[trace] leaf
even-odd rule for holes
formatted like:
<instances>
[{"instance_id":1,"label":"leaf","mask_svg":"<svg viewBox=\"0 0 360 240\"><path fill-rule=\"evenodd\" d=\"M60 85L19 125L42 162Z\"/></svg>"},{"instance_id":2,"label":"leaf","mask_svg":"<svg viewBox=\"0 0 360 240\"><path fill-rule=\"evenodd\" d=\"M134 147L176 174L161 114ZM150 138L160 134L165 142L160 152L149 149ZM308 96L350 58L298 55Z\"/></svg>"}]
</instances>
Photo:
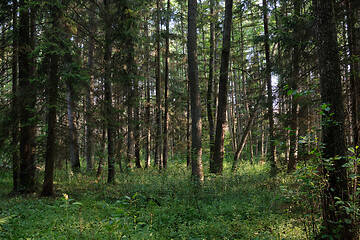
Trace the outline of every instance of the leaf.
<instances>
[{"instance_id":1,"label":"leaf","mask_svg":"<svg viewBox=\"0 0 360 240\"><path fill-rule=\"evenodd\" d=\"M12 218L16 216L17 215L12 215L2 218L0 218L0 225L3 224L4 224L10 220Z\"/></svg>"}]
</instances>

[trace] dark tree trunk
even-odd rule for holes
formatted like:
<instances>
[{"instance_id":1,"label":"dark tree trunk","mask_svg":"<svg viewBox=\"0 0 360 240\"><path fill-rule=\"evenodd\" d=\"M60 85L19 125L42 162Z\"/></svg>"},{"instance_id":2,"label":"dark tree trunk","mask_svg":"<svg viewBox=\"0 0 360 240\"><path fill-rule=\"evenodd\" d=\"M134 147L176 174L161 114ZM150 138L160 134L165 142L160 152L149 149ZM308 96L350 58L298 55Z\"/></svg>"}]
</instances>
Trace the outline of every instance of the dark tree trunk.
<instances>
[{"instance_id":1,"label":"dark tree trunk","mask_svg":"<svg viewBox=\"0 0 360 240\"><path fill-rule=\"evenodd\" d=\"M56 47L53 47L49 50L52 52L49 57L50 61L49 77L47 91L48 89L48 115L47 144L45 164L45 171L43 187L41 195L46 196L52 196L54 193L53 187L54 173L54 165L56 157L56 129L57 107L58 88L59 80L59 76L58 72L59 66L59 56ZM56 7L51 7L50 9L52 21L52 32L50 37L50 41L54 44L59 45L58 41L61 37L54 34L59 31L59 19L61 14L60 9L54 8Z\"/></svg>"},{"instance_id":2,"label":"dark tree trunk","mask_svg":"<svg viewBox=\"0 0 360 240\"><path fill-rule=\"evenodd\" d=\"M94 37L96 28L95 21L95 17L94 10L92 9L88 11L89 15L89 26L88 49L88 55L87 70L90 76L89 82L87 87L86 96L86 104L85 123L86 121L85 132L86 130L85 137L86 139L85 155L87 166L87 171L92 171L94 167L93 139L92 114L93 114L92 110L94 103L93 93L94 89L94 76L93 72L94 58ZM93 8L95 4L90 0L90 7Z\"/></svg>"},{"instance_id":3,"label":"dark tree trunk","mask_svg":"<svg viewBox=\"0 0 360 240\"><path fill-rule=\"evenodd\" d=\"M220 74L219 87L218 106L215 139L215 144L213 166L210 166L210 172L218 174L222 174L223 170L224 147L224 143L226 122L226 115L228 92L228 82L229 60L230 56L231 34L232 16L232 12L233 0L225 0L225 18L224 23L223 42L221 60Z\"/></svg>"},{"instance_id":4,"label":"dark tree trunk","mask_svg":"<svg viewBox=\"0 0 360 240\"><path fill-rule=\"evenodd\" d=\"M291 95L291 102L290 137L290 145L288 166L287 170L289 173L295 170L296 168L298 152L298 131L299 133L298 126L298 97L295 95ZM294 91L298 91L298 83L300 80L300 46L301 40L299 34L300 30L298 24L295 24L294 33L293 31L295 41L295 45L293 46L292 59L292 67L290 83L290 88ZM301 0L294 0L294 13L295 21L299 21L300 16L301 4Z\"/></svg>"},{"instance_id":5,"label":"dark tree trunk","mask_svg":"<svg viewBox=\"0 0 360 240\"><path fill-rule=\"evenodd\" d=\"M201 131L202 127L201 118L201 107L200 94L198 72L197 49L197 0L188 0L188 41L187 45L188 49L188 60L189 82L190 97L192 126L191 130L192 140L191 154L192 168L192 176L193 180L200 183L203 182L204 176L203 177L202 156L202 146Z\"/></svg>"},{"instance_id":6,"label":"dark tree trunk","mask_svg":"<svg viewBox=\"0 0 360 240\"><path fill-rule=\"evenodd\" d=\"M73 84L70 79L69 81L68 79L67 88L67 100L68 120L68 124L69 144L70 158L72 171L75 172L79 172L80 170L80 163L78 145L78 136L74 113L75 107L74 95Z\"/></svg>"},{"instance_id":7,"label":"dark tree trunk","mask_svg":"<svg viewBox=\"0 0 360 240\"><path fill-rule=\"evenodd\" d=\"M140 130L139 111L139 101L138 103L139 95L139 90L138 81L135 77L134 82L134 88L135 100L136 100L134 108L134 140L135 162L136 168L141 168L141 164L140 147Z\"/></svg>"},{"instance_id":8,"label":"dark tree trunk","mask_svg":"<svg viewBox=\"0 0 360 240\"><path fill-rule=\"evenodd\" d=\"M210 156L210 161L213 161L214 157L214 150L215 146L214 139L215 132L213 108L213 91L215 60L214 56L215 54L215 23L216 19L215 18L216 14L214 11L214 0L210 0L210 42L209 65L209 77L208 81L207 100L207 115L209 124Z\"/></svg>"},{"instance_id":9,"label":"dark tree trunk","mask_svg":"<svg viewBox=\"0 0 360 240\"><path fill-rule=\"evenodd\" d=\"M160 163L160 171L162 168L165 169L167 168L168 156L168 138L169 136L168 131L169 113L168 115L169 109L169 78L169 38L170 10L170 0L168 0L167 3L166 27L165 51L165 71L164 86L165 90L164 95L165 99L164 120L164 129L163 150L163 159L162 166Z\"/></svg>"},{"instance_id":10,"label":"dark tree trunk","mask_svg":"<svg viewBox=\"0 0 360 240\"><path fill-rule=\"evenodd\" d=\"M344 210L341 204L336 204L337 201L335 197L340 199L345 202L350 200L348 188L347 171L343 164L347 164L346 151L346 147L344 131L344 112L342 100L342 92L340 63L338 51L336 27L334 15L334 8L333 3L326 0L314 0L313 2L317 28L318 57L320 73L320 82L321 100L323 104L322 125L323 158L327 160L332 159L333 167L324 167L324 173L328 181L323 193L323 223L325 228L322 232L336 239L347 239L352 240L358 239L356 232L354 219ZM324 161L324 165L328 164Z\"/></svg>"},{"instance_id":11,"label":"dark tree trunk","mask_svg":"<svg viewBox=\"0 0 360 240\"><path fill-rule=\"evenodd\" d=\"M268 9L267 0L263 0L263 17L264 23L265 43L265 47L266 69L266 74L267 92L268 98L267 102L268 106L269 131L269 136L270 154L269 158L271 166L271 175L273 176L275 175L277 171L276 160L276 151L274 133L274 123L273 102L273 98L271 78L271 68L270 51L269 40L268 17Z\"/></svg>"},{"instance_id":12,"label":"dark tree trunk","mask_svg":"<svg viewBox=\"0 0 360 240\"><path fill-rule=\"evenodd\" d=\"M104 86L105 94L104 94L106 117L107 133L107 137L108 143L107 141L108 161L108 183L111 183L115 181L115 169L114 146L114 125L112 117L113 115L112 91L111 74L111 63L112 47L111 28L110 24L111 24L107 18L105 30L104 61L105 68L104 71ZM109 1L104 1L105 15L109 13L110 6L109 5Z\"/></svg>"},{"instance_id":13,"label":"dark tree trunk","mask_svg":"<svg viewBox=\"0 0 360 240\"><path fill-rule=\"evenodd\" d=\"M31 80L32 67L30 62L31 42L29 28L30 30L29 17L30 19L29 9L26 5L24 0L20 0L19 3L21 7L19 18L19 86L20 122L21 126L20 135L20 156L19 193L30 193L35 191L35 142L36 124L34 110L36 103L36 89L34 84Z\"/></svg>"},{"instance_id":14,"label":"dark tree trunk","mask_svg":"<svg viewBox=\"0 0 360 240\"><path fill-rule=\"evenodd\" d=\"M18 69L17 71L18 65L18 31L13 31L13 41L12 76L12 116L13 122L12 133L12 137L13 153L12 157L13 179L13 187L12 192L17 194L18 190L19 182L20 162L18 146L19 140L19 104L18 93L19 95L18 88ZM18 5L17 0L13 0L13 29L17 29L17 21Z\"/></svg>"},{"instance_id":15,"label":"dark tree trunk","mask_svg":"<svg viewBox=\"0 0 360 240\"><path fill-rule=\"evenodd\" d=\"M157 0L157 8L156 29L156 33L157 37L156 42L156 127L155 150L155 159L154 164L160 166L162 163L162 118L161 95L161 59L160 36L161 16L160 9L161 11L160 0Z\"/></svg>"}]
</instances>

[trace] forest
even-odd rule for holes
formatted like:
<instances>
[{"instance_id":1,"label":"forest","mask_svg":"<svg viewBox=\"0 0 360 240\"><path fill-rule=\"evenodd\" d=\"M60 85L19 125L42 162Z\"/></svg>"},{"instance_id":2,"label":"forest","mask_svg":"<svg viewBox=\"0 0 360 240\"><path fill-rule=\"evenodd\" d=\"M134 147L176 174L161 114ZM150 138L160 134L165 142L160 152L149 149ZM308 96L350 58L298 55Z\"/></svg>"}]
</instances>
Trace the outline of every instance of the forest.
<instances>
[{"instance_id":1,"label":"forest","mask_svg":"<svg viewBox=\"0 0 360 240\"><path fill-rule=\"evenodd\" d=\"M359 180L360 160L360 0L60 0L2 0L0 7L0 239L298 239L359 240L360 231L360 185Z\"/></svg>"}]
</instances>

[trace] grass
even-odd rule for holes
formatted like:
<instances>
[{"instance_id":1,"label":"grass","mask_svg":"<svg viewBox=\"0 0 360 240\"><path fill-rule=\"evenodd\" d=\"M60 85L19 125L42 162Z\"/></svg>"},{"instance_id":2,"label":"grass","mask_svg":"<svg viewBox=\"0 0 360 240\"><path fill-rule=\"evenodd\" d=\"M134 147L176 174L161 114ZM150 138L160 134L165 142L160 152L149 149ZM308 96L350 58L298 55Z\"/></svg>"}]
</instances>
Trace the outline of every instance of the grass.
<instances>
[{"instance_id":1,"label":"grass","mask_svg":"<svg viewBox=\"0 0 360 240\"><path fill-rule=\"evenodd\" d=\"M41 198L37 194L12 198L6 196L11 190L11 172L2 171L0 179L1 188L0 193L0 239L306 239L307 235L305 231L303 216L292 207L293 198L289 198L289 191L284 191L283 185L289 184L284 180L271 179L268 174L268 166L264 164L256 164L242 163L239 167L239 171L235 174L226 171L223 176L217 176L206 173L204 186L200 189L193 187L190 181L189 172L184 165L174 162L170 162L168 171L160 175L156 169L137 170L127 173L118 173L116 183L107 185L105 176L98 181L91 175L71 175L65 172L56 172L56 198Z\"/></svg>"}]
</instances>

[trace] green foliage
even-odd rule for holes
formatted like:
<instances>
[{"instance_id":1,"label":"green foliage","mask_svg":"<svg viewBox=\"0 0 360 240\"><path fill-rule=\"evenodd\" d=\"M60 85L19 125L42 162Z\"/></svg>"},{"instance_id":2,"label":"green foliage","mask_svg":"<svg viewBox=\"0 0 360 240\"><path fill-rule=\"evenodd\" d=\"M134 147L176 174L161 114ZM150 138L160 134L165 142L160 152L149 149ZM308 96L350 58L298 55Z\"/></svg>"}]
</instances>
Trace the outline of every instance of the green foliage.
<instances>
[{"instance_id":1,"label":"green foliage","mask_svg":"<svg viewBox=\"0 0 360 240\"><path fill-rule=\"evenodd\" d=\"M96 182L93 175L79 175L67 177L64 173L58 172L56 182L57 198L38 198L37 195L12 198L4 197L11 189L10 173L1 174L1 181L7 182L0 193L0 219L7 219L1 224L0 239L19 239L23 238L46 239L203 239L306 239L302 224L304 220L300 214L296 214L292 204L294 197L285 188L292 180L271 179L268 174L269 166L265 164L254 164L244 163L239 166L238 172L234 175L227 171L221 176L206 174L204 184L201 190L193 188L190 180L190 174L183 163L177 161L170 165L166 172L159 174L157 169L137 170L119 175L115 184L109 185L105 183L106 179L101 178Z\"/></svg>"}]
</instances>

